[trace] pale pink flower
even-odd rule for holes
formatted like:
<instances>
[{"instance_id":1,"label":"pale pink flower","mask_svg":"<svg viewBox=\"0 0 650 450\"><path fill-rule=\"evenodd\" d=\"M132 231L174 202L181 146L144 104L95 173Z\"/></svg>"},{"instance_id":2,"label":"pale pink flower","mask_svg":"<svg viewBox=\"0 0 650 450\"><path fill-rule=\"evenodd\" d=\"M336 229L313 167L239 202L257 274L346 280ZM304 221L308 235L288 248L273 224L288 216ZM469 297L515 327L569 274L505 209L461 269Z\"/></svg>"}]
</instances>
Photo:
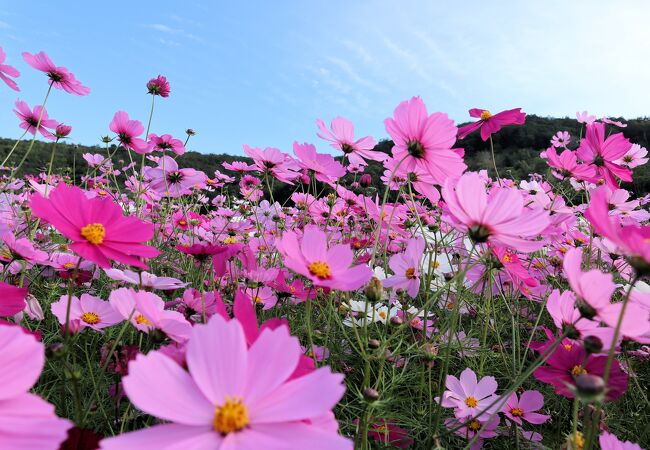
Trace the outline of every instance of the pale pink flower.
<instances>
[{"instance_id":1,"label":"pale pink flower","mask_svg":"<svg viewBox=\"0 0 650 450\"><path fill-rule=\"evenodd\" d=\"M117 312L114 309L109 302L88 294L82 294L80 298L73 296L71 298L69 322L78 321L76 329L81 330L88 327L98 331L123 321L123 317ZM51 306L52 313L56 316L60 324L65 325L66 321L68 304L68 295L66 294L61 296L59 301L55 302Z\"/></svg>"},{"instance_id":2,"label":"pale pink flower","mask_svg":"<svg viewBox=\"0 0 650 450\"><path fill-rule=\"evenodd\" d=\"M524 420L532 424L542 424L548 420L551 416L542 414L535 412L542 408L544 403L544 398L542 394L535 390L523 391L520 396L513 392L502 408L502 412L509 418L521 426Z\"/></svg>"},{"instance_id":3,"label":"pale pink flower","mask_svg":"<svg viewBox=\"0 0 650 450\"><path fill-rule=\"evenodd\" d=\"M312 173L316 179L327 184L334 185L338 179L344 176L346 172L342 165L338 162L329 154L318 154L314 145L306 143L300 144L296 141L293 145L294 153L298 159L296 160L300 167Z\"/></svg>"},{"instance_id":4,"label":"pale pink flower","mask_svg":"<svg viewBox=\"0 0 650 450\"><path fill-rule=\"evenodd\" d=\"M323 139L332 142L331 146L343 152L347 157L351 165L367 165L365 160L384 161L388 156L387 154L373 150L376 144L375 140L371 136L366 136L356 140L354 138L354 124L349 120L342 117L335 117L331 123L331 131L327 129L326 124L319 118L316 122L320 132L316 134Z\"/></svg>"},{"instance_id":5,"label":"pale pink flower","mask_svg":"<svg viewBox=\"0 0 650 450\"><path fill-rule=\"evenodd\" d=\"M485 414L485 418L496 411L498 404L490 405L498 398L495 394L498 386L495 378L491 376L484 377L479 381L474 371L467 367L461 374L459 379L452 375L447 375L446 381L446 385L447 390L443 392L442 399L440 405L446 408L454 408L454 415L460 419L467 417L474 417L480 414Z\"/></svg>"}]
</instances>

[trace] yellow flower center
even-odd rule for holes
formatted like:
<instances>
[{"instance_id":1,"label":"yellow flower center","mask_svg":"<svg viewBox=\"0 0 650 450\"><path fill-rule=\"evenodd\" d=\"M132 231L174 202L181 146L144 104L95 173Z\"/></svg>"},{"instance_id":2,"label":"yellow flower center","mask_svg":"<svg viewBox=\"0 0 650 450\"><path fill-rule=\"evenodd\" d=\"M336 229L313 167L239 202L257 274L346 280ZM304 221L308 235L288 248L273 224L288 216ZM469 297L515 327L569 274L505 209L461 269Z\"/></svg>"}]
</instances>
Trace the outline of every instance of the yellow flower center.
<instances>
[{"instance_id":1,"label":"yellow flower center","mask_svg":"<svg viewBox=\"0 0 650 450\"><path fill-rule=\"evenodd\" d=\"M466 405L471 408L474 408L478 406L478 401L475 397L471 396L468 396L465 401Z\"/></svg>"},{"instance_id":2,"label":"yellow flower center","mask_svg":"<svg viewBox=\"0 0 650 450\"><path fill-rule=\"evenodd\" d=\"M430 267L434 269L434 270L440 268L441 264L440 262L436 260L437 261L433 261L430 263Z\"/></svg>"},{"instance_id":3,"label":"yellow flower center","mask_svg":"<svg viewBox=\"0 0 650 450\"><path fill-rule=\"evenodd\" d=\"M515 417L521 417L524 415L524 411L520 408L513 408L510 412L511 415Z\"/></svg>"},{"instance_id":4,"label":"yellow flower center","mask_svg":"<svg viewBox=\"0 0 650 450\"><path fill-rule=\"evenodd\" d=\"M258 304L263 302L262 298L258 296L255 296L254 298L254 302Z\"/></svg>"},{"instance_id":5,"label":"yellow flower center","mask_svg":"<svg viewBox=\"0 0 650 450\"><path fill-rule=\"evenodd\" d=\"M225 239L224 239L223 243L226 244L232 244L237 243L237 241L236 237L232 236L230 236Z\"/></svg>"},{"instance_id":6,"label":"yellow flower center","mask_svg":"<svg viewBox=\"0 0 650 450\"><path fill-rule=\"evenodd\" d=\"M571 372L573 376L577 376L587 374L587 372L583 366L581 365L577 365L572 368Z\"/></svg>"},{"instance_id":7,"label":"yellow flower center","mask_svg":"<svg viewBox=\"0 0 650 450\"><path fill-rule=\"evenodd\" d=\"M413 267L409 268L405 271L405 277L408 279L414 279L415 277L415 268L411 268Z\"/></svg>"},{"instance_id":8,"label":"yellow flower center","mask_svg":"<svg viewBox=\"0 0 650 450\"><path fill-rule=\"evenodd\" d=\"M187 222L185 220L181 219L178 223L179 223L179 225L183 226L187 225Z\"/></svg>"},{"instance_id":9,"label":"yellow flower center","mask_svg":"<svg viewBox=\"0 0 650 450\"><path fill-rule=\"evenodd\" d=\"M100 322L100 318L99 315L93 312L86 312L81 315L81 320L88 324L93 325L94 325Z\"/></svg>"},{"instance_id":10,"label":"yellow flower center","mask_svg":"<svg viewBox=\"0 0 650 450\"><path fill-rule=\"evenodd\" d=\"M513 262L513 258L511 254L506 253L503 257L503 262L508 263L509 263Z\"/></svg>"},{"instance_id":11,"label":"yellow flower center","mask_svg":"<svg viewBox=\"0 0 650 450\"><path fill-rule=\"evenodd\" d=\"M571 449L575 450L581 450L584 448L585 442L583 435L580 431L576 431L574 435L570 436L569 438L572 443Z\"/></svg>"},{"instance_id":12,"label":"yellow flower center","mask_svg":"<svg viewBox=\"0 0 650 450\"><path fill-rule=\"evenodd\" d=\"M492 117L492 113L490 111L486 110L484 110L481 114L479 119L484 121L489 119Z\"/></svg>"},{"instance_id":13,"label":"yellow flower center","mask_svg":"<svg viewBox=\"0 0 650 450\"><path fill-rule=\"evenodd\" d=\"M472 430L473 431L478 431L481 427L481 423L476 419L474 419L467 425L468 429Z\"/></svg>"},{"instance_id":14,"label":"yellow flower center","mask_svg":"<svg viewBox=\"0 0 650 450\"><path fill-rule=\"evenodd\" d=\"M85 226L81 228L81 234L89 243L97 245L98 244L102 244L106 233L105 227L99 223L93 223Z\"/></svg>"},{"instance_id":15,"label":"yellow flower center","mask_svg":"<svg viewBox=\"0 0 650 450\"><path fill-rule=\"evenodd\" d=\"M324 262L316 261L309 264L308 269L310 273L314 276L318 277L320 279L328 279L331 275L330 266Z\"/></svg>"},{"instance_id":16,"label":"yellow flower center","mask_svg":"<svg viewBox=\"0 0 650 450\"><path fill-rule=\"evenodd\" d=\"M138 314L135 319L136 323L139 324L146 324L144 325L150 326L152 325L151 322L146 319L142 314Z\"/></svg>"},{"instance_id":17,"label":"yellow flower center","mask_svg":"<svg viewBox=\"0 0 650 450\"><path fill-rule=\"evenodd\" d=\"M226 401L225 404L216 408L213 420L213 429L218 432L225 435L234 432L239 431L246 427L250 422L247 407L243 404L241 399L226 397Z\"/></svg>"},{"instance_id":18,"label":"yellow flower center","mask_svg":"<svg viewBox=\"0 0 650 450\"><path fill-rule=\"evenodd\" d=\"M387 315L385 311L381 311L377 314L383 319L386 319Z\"/></svg>"},{"instance_id":19,"label":"yellow flower center","mask_svg":"<svg viewBox=\"0 0 650 450\"><path fill-rule=\"evenodd\" d=\"M568 351L570 351L572 347L572 345L570 344L564 344L564 348Z\"/></svg>"},{"instance_id":20,"label":"yellow flower center","mask_svg":"<svg viewBox=\"0 0 650 450\"><path fill-rule=\"evenodd\" d=\"M72 263L68 262L63 265L63 268L67 269L71 269L75 267L76 266Z\"/></svg>"}]
</instances>

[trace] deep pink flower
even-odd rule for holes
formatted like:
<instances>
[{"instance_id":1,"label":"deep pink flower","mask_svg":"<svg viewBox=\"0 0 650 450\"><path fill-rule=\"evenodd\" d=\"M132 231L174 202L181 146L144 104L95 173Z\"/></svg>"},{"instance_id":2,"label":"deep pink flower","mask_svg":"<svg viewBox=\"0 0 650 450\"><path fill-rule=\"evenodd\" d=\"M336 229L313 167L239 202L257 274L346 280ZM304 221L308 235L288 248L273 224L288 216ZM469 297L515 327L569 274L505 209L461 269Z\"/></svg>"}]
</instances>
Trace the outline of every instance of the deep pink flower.
<instances>
[{"instance_id":1,"label":"deep pink flower","mask_svg":"<svg viewBox=\"0 0 650 450\"><path fill-rule=\"evenodd\" d=\"M545 155L548 161L548 165L555 170L551 171L557 179L574 178L583 181L596 182L597 169L595 165L578 163L576 152L566 149L558 155L555 148L551 147L545 151Z\"/></svg>"},{"instance_id":2,"label":"deep pink flower","mask_svg":"<svg viewBox=\"0 0 650 450\"><path fill-rule=\"evenodd\" d=\"M540 392L533 390L524 391L519 397L516 393L512 393L501 410L508 418L522 426L524 420L532 424L541 424L547 421L551 417L548 415L540 414L536 412L543 407L544 397Z\"/></svg>"},{"instance_id":3,"label":"deep pink flower","mask_svg":"<svg viewBox=\"0 0 650 450\"><path fill-rule=\"evenodd\" d=\"M414 443L414 439L409 434L408 430L397 425L396 425L394 421L382 419L371 424L368 431L368 437L382 444L403 449L410 448Z\"/></svg>"},{"instance_id":4,"label":"deep pink flower","mask_svg":"<svg viewBox=\"0 0 650 450\"><path fill-rule=\"evenodd\" d=\"M36 54L31 54L27 52L22 53L23 58L30 66L47 74L53 87L60 89L77 96L84 96L90 94L90 89L82 84L75 78L73 74L64 67L58 67L53 63L45 52L42 51Z\"/></svg>"},{"instance_id":5,"label":"deep pink flower","mask_svg":"<svg viewBox=\"0 0 650 450\"><path fill-rule=\"evenodd\" d=\"M183 143L181 140L173 138L170 134L166 134L159 136L155 134L149 134L148 138L152 147L152 151L160 151L164 152L168 150L172 150L175 154L180 155L185 154L185 148Z\"/></svg>"},{"instance_id":6,"label":"deep pink flower","mask_svg":"<svg viewBox=\"0 0 650 450\"><path fill-rule=\"evenodd\" d=\"M141 244L153 238L153 226L133 216L125 217L121 207L109 200L100 198L88 199L80 188L60 183L57 188L50 192L47 199L36 193L30 198L30 206L34 215L53 225L58 231L73 242L69 247L77 254L103 268L109 268L111 260L146 269L148 267L139 258L152 258L161 254L156 248Z\"/></svg>"},{"instance_id":7,"label":"deep pink flower","mask_svg":"<svg viewBox=\"0 0 650 450\"><path fill-rule=\"evenodd\" d=\"M456 152L452 148L456 140L457 129L453 121L445 113L434 113L429 115L423 101L418 97L414 97L410 100L401 102L394 111L394 118L387 118L384 122L387 131L395 144L392 150L393 156L397 161L402 161L401 165L409 172L414 171L412 166L420 166L431 174L436 184L443 185L448 178L458 178L466 168L462 157Z\"/></svg>"},{"instance_id":8,"label":"deep pink flower","mask_svg":"<svg viewBox=\"0 0 650 450\"><path fill-rule=\"evenodd\" d=\"M373 150L376 144L374 138L367 136L354 141L354 126L352 122L342 117L335 117L331 123L331 131L327 129L326 125L321 119L317 119L316 123L321 132L316 134L323 139L332 142L331 146L343 152L347 157L350 164L367 165L365 159L377 161L384 161L388 156L387 154Z\"/></svg>"},{"instance_id":9,"label":"deep pink flower","mask_svg":"<svg viewBox=\"0 0 650 450\"><path fill-rule=\"evenodd\" d=\"M343 394L342 376L333 373L327 368L321 368L297 379L287 380L297 365L302 353L297 339L290 336L286 327L264 330L249 349L243 329L237 320L227 321L219 315L214 315L206 325L196 325L187 346L187 371L171 359L156 351L138 357L130 363L129 375L123 378L124 388L132 403L141 410L171 423L155 426L103 440L100 447L105 450L138 448L143 450L160 448L162 444L183 448L241 448L328 449L352 449L352 443L338 434L330 412Z\"/></svg>"},{"instance_id":10,"label":"deep pink flower","mask_svg":"<svg viewBox=\"0 0 650 450\"><path fill-rule=\"evenodd\" d=\"M0 316L6 317L8 316L12 316L22 311L26 307L25 299L28 293L27 288L20 288L0 281Z\"/></svg>"},{"instance_id":11,"label":"deep pink flower","mask_svg":"<svg viewBox=\"0 0 650 450\"><path fill-rule=\"evenodd\" d=\"M38 126L38 130L44 138L51 140L55 140L55 136L51 133L58 125L58 121L49 118L47 111L40 105L34 107L33 112L29 107L26 102L19 100L15 101L15 107L14 112L22 122L18 126L35 136L37 124Z\"/></svg>"},{"instance_id":12,"label":"deep pink flower","mask_svg":"<svg viewBox=\"0 0 650 450\"><path fill-rule=\"evenodd\" d=\"M447 375L446 381L446 385L447 390L443 392L440 406L447 408L454 408L454 415L460 419L471 416L473 417L481 414L481 419L486 418L491 414L495 412L497 408L497 404L490 406L497 398L495 394L498 386L495 378L491 376L484 377L479 381L474 371L467 367L461 374L459 379L452 375Z\"/></svg>"},{"instance_id":13,"label":"deep pink flower","mask_svg":"<svg viewBox=\"0 0 650 450\"><path fill-rule=\"evenodd\" d=\"M515 189L496 187L487 194L484 181L478 173L468 172L461 177L457 182L447 181L442 190L443 195L455 226L461 230L468 233L471 239L478 243L485 242L493 242L525 252L537 250L543 246L545 242L532 240L550 224L548 212L540 208L532 209L524 205L524 199L521 193Z\"/></svg>"},{"instance_id":14,"label":"deep pink flower","mask_svg":"<svg viewBox=\"0 0 650 450\"><path fill-rule=\"evenodd\" d=\"M424 239L417 237L409 240L405 251L394 255L390 257L389 265L394 274L393 276L388 278L383 281L383 285L395 289L404 289L410 297L416 297L420 288L420 267L425 245Z\"/></svg>"},{"instance_id":15,"label":"deep pink flower","mask_svg":"<svg viewBox=\"0 0 650 450\"><path fill-rule=\"evenodd\" d=\"M16 91L20 91L20 90L16 82L8 77L16 78L20 76L20 72L12 66L4 64L6 57L4 50L0 46L0 79L4 81L10 88Z\"/></svg>"},{"instance_id":16,"label":"deep pink flower","mask_svg":"<svg viewBox=\"0 0 650 450\"><path fill-rule=\"evenodd\" d=\"M554 386L557 394L571 398L575 395L571 389L575 389L575 377L585 374L596 375L602 377L604 373L607 357L596 355L588 355L582 346L566 339L557 347L547 360L545 365L537 368L533 374L538 380ZM615 358L612 363L606 396L606 400L613 400L621 396L627 390L627 375L622 371L618 362ZM554 340L550 340L542 346L535 348L542 354L553 344Z\"/></svg>"},{"instance_id":17,"label":"deep pink flower","mask_svg":"<svg viewBox=\"0 0 650 450\"><path fill-rule=\"evenodd\" d=\"M165 76L159 75L155 78L153 78L148 81L146 86L149 94L158 95L164 98L168 97L170 93L170 85Z\"/></svg>"},{"instance_id":18,"label":"deep pink flower","mask_svg":"<svg viewBox=\"0 0 650 450\"><path fill-rule=\"evenodd\" d=\"M604 179L607 185L613 189L619 188L615 176L626 182L632 181L632 170L615 163L615 161L623 157L632 146L631 142L620 133L615 133L605 137L605 125L601 123L593 123L587 126L585 138L581 140L579 148L575 151L579 159L596 166L599 178Z\"/></svg>"},{"instance_id":19,"label":"deep pink flower","mask_svg":"<svg viewBox=\"0 0 650 450\"><path fill-rule=\"evenodd\" d=\"M139 154L150 153L152 150L150 144L138 137L143 134L144 130L142 123L136 120L130 120L128 114L122 110L115 113L115 114L109 126L110 130L116 133L118 141L126 148L134 151Z\"/></svg>"},{"instance_id":20,"label":"deep pink flower","mask_svg":"<svg viewBox=\"0 0 650 450\"><path fill-rule=\"evenodd\" d=\"M73 425L70 421L58 418L55 413L54 406L35 395L28 392L39 378L45 362L43 345L32 336L26 333L19 326L0 326L0 365L1 369L0 374L0 443L4 449L24 449L57 450L62 442L66 440L67 432Z\"/></svg>"},{"instance_id":21,"label":"deep pink flower","mask_svg":"<svg viewBox=\"0 0 650 450\"><path fill-rule=\"evenodd\" d=\"M293 145L294 154L298 157L297 162L301 168L313 173L316 179L327 184L334 185L338 179L344 176L346 172L343 166L338 162L329 154L318 154L314 145L307 143L299 144L296 140Z\"/></svg>"},{"instance_id":22,"label":"deep pink flower","mask_svg":"<svg viewBox=\"0 0 650 450\"><path fill-rule=\"evenodd\" d=\"M61 123L57 125L54 135L58 139L66 138L69 135L72 130L71 126Z\"/></svg>"},{"instance_id":23,"label":"deep pink flower","mask_svg":"<svg viewBox=\"0 0 650 450\"><path fill-rule=\"evenodd\" d=\"M149 183L149 188L162 196L177 197L191 193L194 188L200 189L205 187L207 178L204 172L189 168L184 168L180 169L177 162L172 158L168 156L164 156L159 159L157 167L145 167L144 174Z\"/></svg>"},{"instance_id":24,"label":"deep pink flower","mask_svg":"<svg viewBox=\"0 0 650 450\"><path fill-rule=\"evenodd\" d=\"M372 270L365 264L351 266L354 254L348 245L341 244L333 245L328 248L326 234L315 225L306 225L302 239L299 241L298 236L295 232L289 231L285 232L281 240L276 243L278 249L284 257L283 263L290 269L310 279L315 286L327 287L338 290L349 291L355 290L366 284L372 276Z\"/></svg>"},{"instance_id":25,"label":"deep pink flower","mask_svg":"<svg viewBox=\"0 0 650 450\"><path fill-rule=\"evenodd\" d=\"M114 325L124 320L120 314L114 310L110 303L99 298L86 294L82 294L80 298L72 295L71 300L70 314L69 321L78 321L78 331L87 327L98 330ZM66 294L61 296L60 300L51 305L52 312L57 318L60 324L65 325L67 314L68 295Z\"/></svg>"},{"instance_id":26,"label":"deep pink flower","mask_svg":"<svg viewBox=\"0 0 650 450\"><path fill-rule=\"evenodd\" d=\"M491 112L485 109L474 108L469 110L469 116L481 119L476 122L463 126L458 129L458 138L463 139L468 135L476 130L480 129L480 136L484 142L493 134L499 131L503 126L515 124L525 124L526 113L521 112L521 108L506 110L493 115Z\"/></svg>"}]
</instances>

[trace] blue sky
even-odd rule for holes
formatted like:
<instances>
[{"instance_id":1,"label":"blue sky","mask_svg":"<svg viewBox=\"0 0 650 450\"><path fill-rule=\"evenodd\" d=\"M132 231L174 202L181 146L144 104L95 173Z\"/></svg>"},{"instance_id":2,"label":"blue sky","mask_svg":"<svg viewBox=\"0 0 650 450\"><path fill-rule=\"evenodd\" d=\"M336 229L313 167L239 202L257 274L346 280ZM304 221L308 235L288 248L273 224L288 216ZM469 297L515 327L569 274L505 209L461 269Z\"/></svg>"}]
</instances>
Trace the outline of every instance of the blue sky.
<instances>
[{"instance_id":1,"label":"blue sky","mask_svg":"<svg viewBox=\"0 0 650 450\"><path fill-rule=\"evenodd\" d=\"M467 121L467 109L477 106L496 111L517 106L539 115L570 116L583 109L599 115L634 117L648 115L650 87L650 9L646 2L575 1L441 2L433 1L255 1L237 2L199 1L166 1L54 2L36 1L0 2L0 44L7 54L7 62L21 70L19 95L0 85L0 137L16 137L20 135L12 108L17 96L32 105L41 103L46 90L45 76L25 65L19 53L45 50L56 64L66 66L93 91L83 99L56 90L48 102L48 112L56 119L74 126L72 141L92 145L105 133L114 112L121 110L146 123L151 100L145 89L146 80L160 73L167 76L172 86L172 96L157 103L151 132L168 133L184 138L184 130L192 126L198 133L190 142L189 149L205 152L241 154L242 145L272 146L289 151L294 140L313 142L324 152L329 147L316 137L316 117L328 122L338 114L353 120L358 134L386 138L383 121L400 101L420 94L431 111L444 111L457 121Z\"/></svg>"}]
</instances>

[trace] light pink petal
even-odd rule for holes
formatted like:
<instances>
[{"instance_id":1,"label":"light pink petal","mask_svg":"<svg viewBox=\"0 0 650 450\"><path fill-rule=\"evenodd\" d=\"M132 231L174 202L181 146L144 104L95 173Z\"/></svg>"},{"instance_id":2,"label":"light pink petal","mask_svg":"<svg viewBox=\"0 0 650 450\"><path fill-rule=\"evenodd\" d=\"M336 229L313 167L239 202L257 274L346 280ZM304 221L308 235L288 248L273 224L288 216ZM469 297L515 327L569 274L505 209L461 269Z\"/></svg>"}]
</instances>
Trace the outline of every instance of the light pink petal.
<instances>
[{"instance_id":1,"label":"light pink petal","mask_svg":"<svg viewBox=\"0 0 650 450\"><path fill-rule=\"evenodd\" d=\"M100 442L100 450L191 450L189 449L206 450L219 449L222 441L221 435L213 431L211 427L200 427L175 424L163 424L105 439Z\"/></svg>"},{"instance_id":2,"label":"light pink petal","mask_svg":"<svg viewBox=\"0 0 650 450\"><path fill-rule=\"evenodd\" d=\"M18 327L2 326L0 330L0 381L0 400L23 394L35 384L39 377L44 364L44 352L43 345L32 336L25 333Z\"/></svg>"}]
</instances>

